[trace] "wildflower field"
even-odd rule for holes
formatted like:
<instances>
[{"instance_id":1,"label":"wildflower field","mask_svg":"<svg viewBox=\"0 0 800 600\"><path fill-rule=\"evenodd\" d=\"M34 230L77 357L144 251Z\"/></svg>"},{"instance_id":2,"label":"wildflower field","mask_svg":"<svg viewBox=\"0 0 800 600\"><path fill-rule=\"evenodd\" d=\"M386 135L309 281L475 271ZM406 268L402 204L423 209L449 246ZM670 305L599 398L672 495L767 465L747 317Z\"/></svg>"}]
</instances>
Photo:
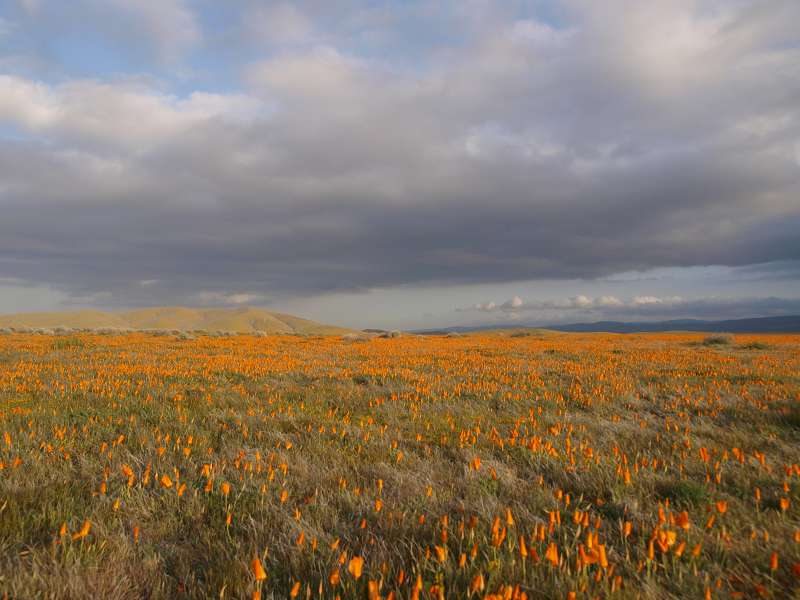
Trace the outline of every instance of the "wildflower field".
<instances>
[{"instance_id":1,"label":"wildflower field","mask_svg":"<svg viewBox=\"0 0 800 600\"><path fill-rule=\"evenodd\" d=\"M381 598L385 600L465 598L798 598L800 582L800 336L740 336L725 344L703 344L703 335L548 335L354 340L338 337L250 336L186 339L141 334L48 336L11 333L0 338L0 598Z\"/></svg>"}]
</instances>

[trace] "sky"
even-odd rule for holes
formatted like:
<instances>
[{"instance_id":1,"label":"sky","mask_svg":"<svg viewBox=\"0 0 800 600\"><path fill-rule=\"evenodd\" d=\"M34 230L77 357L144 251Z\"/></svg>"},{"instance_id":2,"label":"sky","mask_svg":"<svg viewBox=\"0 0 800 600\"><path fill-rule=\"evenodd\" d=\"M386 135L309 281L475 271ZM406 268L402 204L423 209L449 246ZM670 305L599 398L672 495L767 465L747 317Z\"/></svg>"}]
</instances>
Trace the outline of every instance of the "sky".
<instances>
[{"instance_id":1,"label":"sky","mask_svg":"<svg viewBox=\"0 0 800 600\"><path fill-rule=\"evenodd\" d=\"M219 307L258 306L331 324L357 328L414 329L505 324L529 325L607 320L721 319L800 314L800 3L795 0L305 0L287 3L249 0L6 0L0 4L0 313L93 309L114 312L157 306Z\"/></svg>"}]
</instances>

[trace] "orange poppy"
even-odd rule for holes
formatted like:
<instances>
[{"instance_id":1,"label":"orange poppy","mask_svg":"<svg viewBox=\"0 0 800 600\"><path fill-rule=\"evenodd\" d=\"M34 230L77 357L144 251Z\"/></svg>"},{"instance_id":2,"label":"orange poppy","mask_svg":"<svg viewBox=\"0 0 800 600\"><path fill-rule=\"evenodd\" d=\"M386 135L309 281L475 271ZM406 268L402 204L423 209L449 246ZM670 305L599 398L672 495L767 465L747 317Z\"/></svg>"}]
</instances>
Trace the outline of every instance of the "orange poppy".
<instances>
[{"instance_id":1,"label":"orange poppy","mask_svg":"<svg viewBox=\"0 0 800 600\"><path fill-rule=\"evenodd\" d=\"M72 535L72 540L78 539L84 537L88 534L90 527L90 521L86 520L84 523L80 531Z\"/></svg>"},{"instance_id":2,"label":"orange poppy","mask_svg":"<svg viewBox=\"0 0 800 600\"><path fill-rule=\"evenodd\" d=\"M363 560L361 557L354 557L349 561L348 568L349 572L357 579L361 577L362 572Z\"/></svg>"},{"instance_id":3,"label":"orange poppy","mask_svg":"<svg viewBox=\"0 0 800 600\"><path fill-rule=\"evenodd\" d=\"M255 579L258 581L262 581L266 579L267 575L262 566L261 562L259 558L255 558L253 561L253 568Z\"/></svg>"}]
</instances>

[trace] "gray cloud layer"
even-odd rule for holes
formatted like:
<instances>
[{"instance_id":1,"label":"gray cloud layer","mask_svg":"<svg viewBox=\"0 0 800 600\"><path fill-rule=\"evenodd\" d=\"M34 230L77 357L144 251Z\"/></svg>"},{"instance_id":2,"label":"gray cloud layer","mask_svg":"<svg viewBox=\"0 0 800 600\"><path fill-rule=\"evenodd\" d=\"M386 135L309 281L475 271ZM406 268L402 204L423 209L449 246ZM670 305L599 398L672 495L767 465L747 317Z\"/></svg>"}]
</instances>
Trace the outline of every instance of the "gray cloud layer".
<instances>
[{"instance_id":1,"label":"gray cloud layer","mask_svg":"<svg viewBox=\"0 0 800 600\"><path fill-rule=\"evenodd\" d=\"M499 13L447 50L427 54L422 62L406 68L397 60L345 51L334 33L316 31L313 16L285 6L271 53L240 66L241 92L173 95L140 79L73 79L47 84L10 68L0 79L0 186L0 277L50 284L82 302L92 300L107 306L269 301L275 298L406 284L498 282L550 278L591 278L661 266L750 265L800 260L800 6L796 1L644 3L620 0L600 3L576 0L564 3L571 23L560 30L532 19L515 19ZM152 3L115 0L110 7L145 11L141 20L162 60L174 62L204 39L185 2ZM374 28L388 35L403 28L391 22Z\"/></svg>"}]
</instances>

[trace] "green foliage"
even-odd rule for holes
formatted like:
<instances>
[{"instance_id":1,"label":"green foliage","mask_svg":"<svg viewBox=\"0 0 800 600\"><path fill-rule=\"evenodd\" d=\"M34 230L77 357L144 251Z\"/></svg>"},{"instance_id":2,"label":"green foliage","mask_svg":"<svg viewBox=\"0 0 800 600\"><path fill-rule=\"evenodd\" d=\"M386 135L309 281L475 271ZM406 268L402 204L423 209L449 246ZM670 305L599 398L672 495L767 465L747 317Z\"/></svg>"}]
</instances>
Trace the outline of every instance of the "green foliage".
<instances>
[{"instance_id":1,"label":"green foliage","mask_svg":"<svg viewBox=\"0 0 800 600\"><path fill-rule=\"evenodd\" d=\"M699 506L709 501L709 493L705 486L698 483L686 480L682 480L673 488L665 492L665 496L674 500L681 505Z\"/></svg>"}]
</instances>

